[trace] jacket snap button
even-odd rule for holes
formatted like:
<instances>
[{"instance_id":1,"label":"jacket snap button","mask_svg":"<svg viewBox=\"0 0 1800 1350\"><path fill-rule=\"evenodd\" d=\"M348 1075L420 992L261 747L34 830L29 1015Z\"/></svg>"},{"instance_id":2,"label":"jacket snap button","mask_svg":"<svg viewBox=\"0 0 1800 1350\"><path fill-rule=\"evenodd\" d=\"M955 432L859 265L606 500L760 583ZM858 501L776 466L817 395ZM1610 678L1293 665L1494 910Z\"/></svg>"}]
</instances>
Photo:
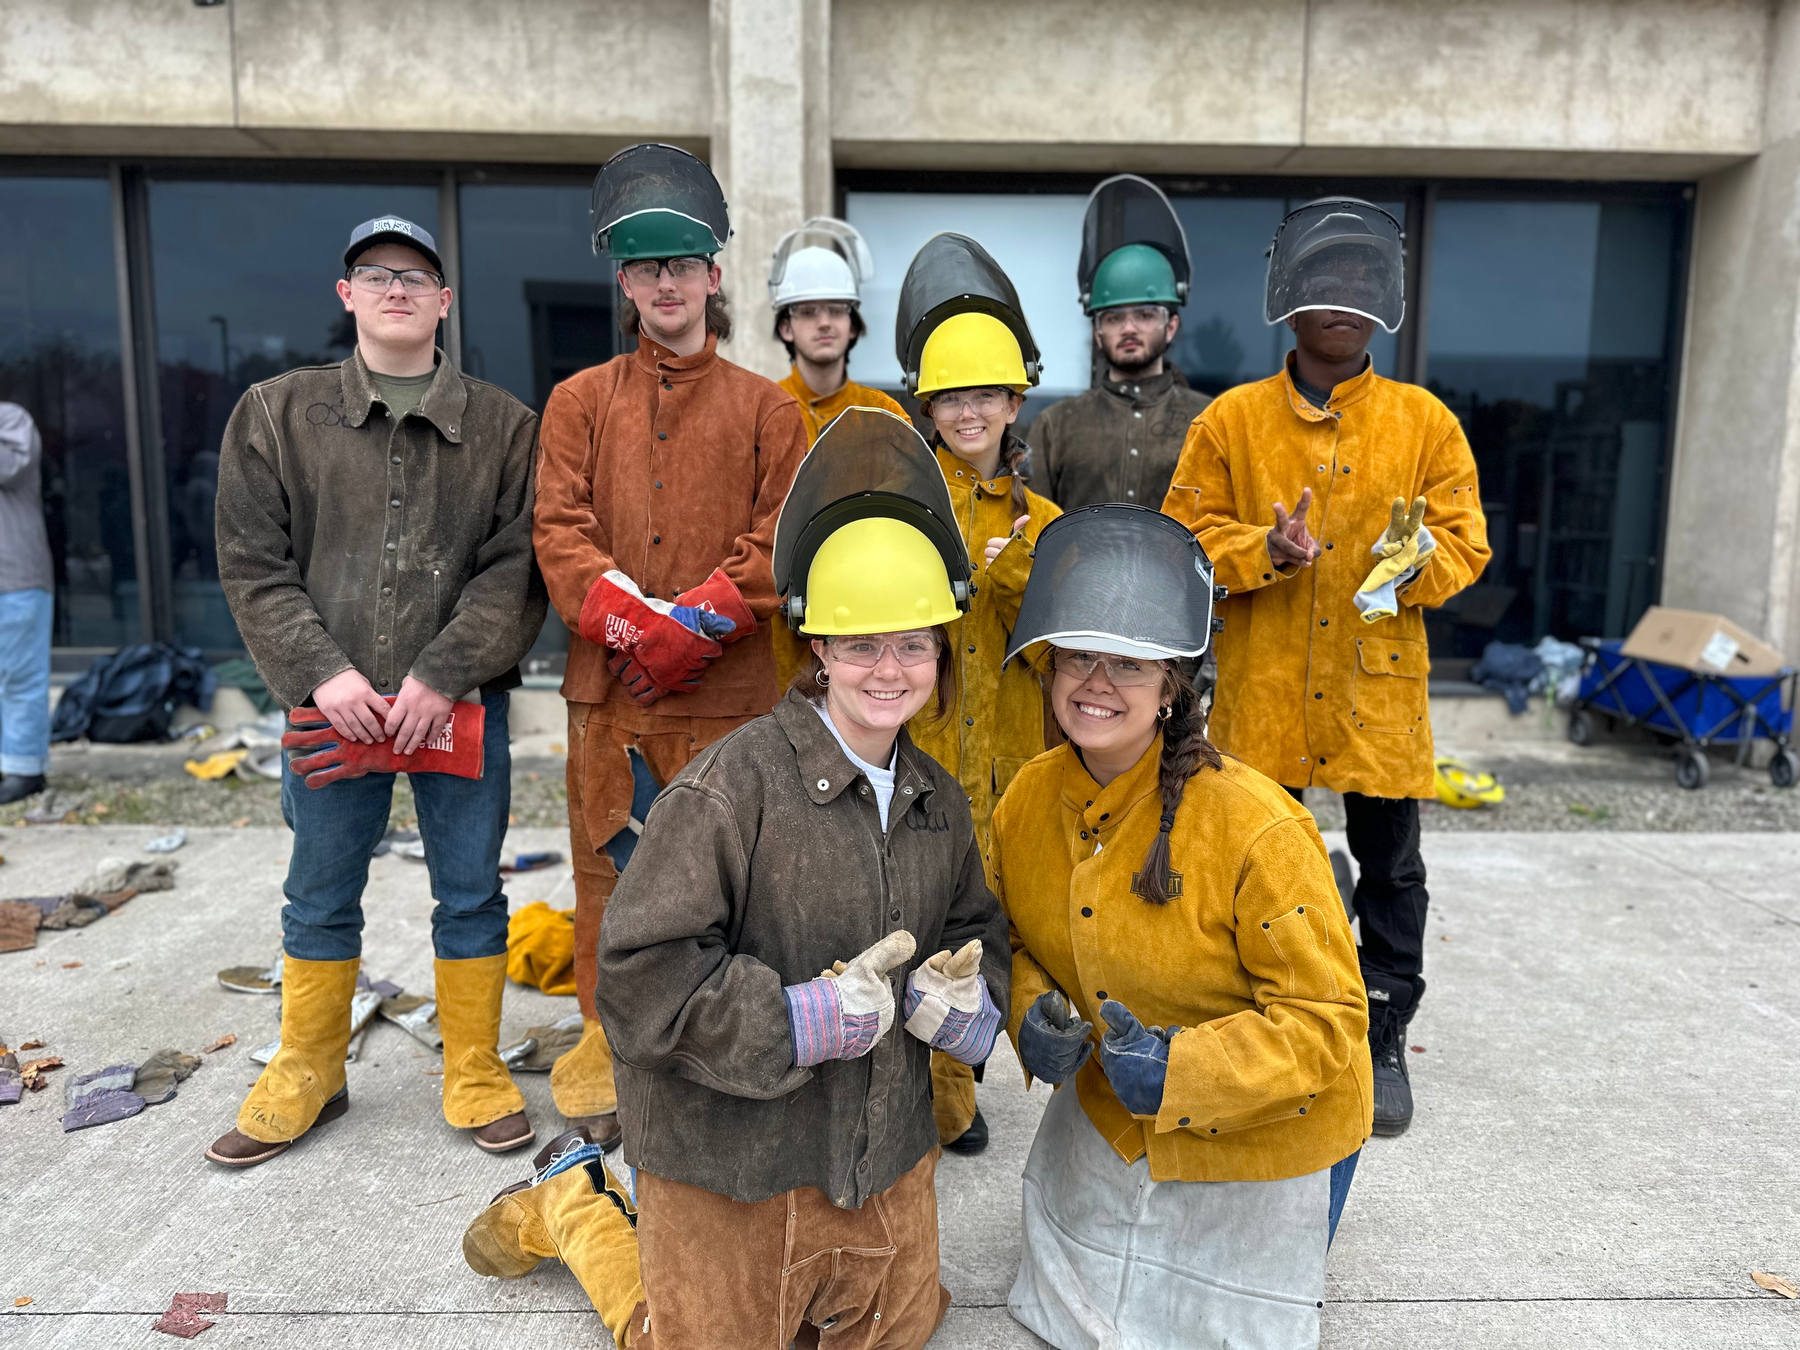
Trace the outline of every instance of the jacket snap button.
<instances>
[{"instance_id":1,"label":"jacket snap button","mask_svg":"<svg viewBox=\"0 0 1800 1350\"><path fill-rule=\"evenodd\" d=\"M391 459L391 463L396 464L400 464L401 460L399 456L392 456Z\"/></svg>"},{"instance_id":2,"label":"jacket snap button","mask_svg":"<svg viewBox=\"0 0 1800 1350\"><path fill-rule=\"evenodd\" d=\"M1219 1132L1216 1127L1210 1129L1210 1133L1215 1135Z\"/></svg>"},{"instance_id":3,"label":"jacket snap button","mask_svg":"<svg viewBox=\"0 0 1800 1350\"><path fill-rule=\"evenodd\" d=\"M1332 542L1328 542L1323 546L1328 550L1334 549L1334 545Z\"/></svg>"},{"instance_id":4,"label":"jacket snap button","mask_svg":"<svg viewBox=\"0 0 1800 1350\"><path fill-rule=\"evenodd\" d=\"M1264 921L1261 926L1266 930L1271 927L1270 923Z\"/></svg>"},{"instance_id":5,"label":"jacket snap button","mask_svg":"<svg viewBox=\"0 0 1800 1350\"><path fill-rule=\"evenodd\" d=\"M1097 997L1102 1000L1105 1000L1108 996L1106 990L1097 991Z\"/></svg>"},{"instance_id":6,"label":"jacket snap button","mask_svg":"<svg viewBox=\"0 0 1800 1350\"><path fill-rule=\"evenodd\" d=\"M667 432L658 432L658 440L666 441L667 437Z\"/></svg>"},{"instance_id":7,"label":"jacket snap button","mask_svg":"<svg viewBox=\"0 0 1800 1350\"><path fill-rule=\"evenodd\" d=\"M1179 1119L1179 1125L1185 1127L1189 1125L1191 1118L1184 1116Z\"/></svg>"},{"instance_id":8,"label":"jacket snap button","mask_svg":"<svg viewBox=\"0 0 1800 1350\"><path fill-rule=\"evenodd\" d=\"M910 786L907 786L902 789L903 795L911 795L914 789Z\"/></svg>"},{"instance_id":9,"label":"jacket snap button","mask_svg":"<svg viewBox=\"0 0 1800 1350\"><path fill-rule=\"evenodd\" d=\"M392 595L392 587L382 587L382 595Z\"/></svg>"},{"instance_id":10,"label":"jacket snap button","mask_svg":"<svg viewBox=\"0 0 1800 1350\"><path fill-rule=\"evenodd\" d=\"M1321 690L1321 692L1315 692L1313 697L1317 700L1322 699L1323 695Z\"/></svg>"},{"instance_id":11,"label":"jacket snap button","mask_svg":"<svg viewBox=\"0 0 1800 1350\"><path fill-rule=\"evenodd\" d=\"M1305 912L1304 906L1298 906L1296 912L1302 914Z\"/></svg>"},{"instance_id":12,"label":"jacket snap button","mask_svg":"<svg viewBox=\"0 0 1800 1350\"><path fill-rule=\"evenodd\" d=\"M1348 465L1342 467L1342 472L1347 475L1352 471Z\"/></svg>"},{"instance_id":13,"label":"jacket snap button","mask_svg":"<svg viewBox=\"0 0 1800 1350\"><path fill-rule=\"evenodd\" d=\"M653 538L653 544L661 544L660 535L654 535Z\"/></svg>"},{"instance_id":14,"label":"jacket snap button","mask_svg":"<svg viewBox=\"0 0 1800 1350\"><path fill-rule=\"evenodd\" d=\"M1092 917L1093 911L1091 907L1084 906L1081 911L1083 917Z\"/></svg>"},{"instance_id":15,"label":"jacket snap button","mask_svg":"<svg viewBox=\"0 0 1800 1350\"><path fill-rule=\"evenodd\" d=\"M1109 819L1110 813L1102 813L1100 817L1102 821Z\"/></svg>"},{"instance_id":16,"label":"jacket snap button","mask_svg":"<svg viewBox=\"0 0 1800 1350\"><path fill-rule=\"evenodd\" d=\"M1394 661L1398 661L1399 657L1399 653L1394 653L1390 655L1390 660Z\"/></svg>"},{"instance_id":17,"label":"jacket snap button","mask_svg":"<svg viewBox=\"0 0 1800 1350\"><path fill-rule=\"evenodd\" d=\"M1264 573L1263 578L1265 581L1272 580L1272 573Z\"/></svg>"},{"instance_id":18,"label":"jacket snap button","mask_svg":"<svg viewBox=\"0 0 1800 1350\"><path fill-rule=\"evenodd\" d=\"M1089 837L1087 831L1080 832L1080 836L1084 841Z\"/></svg>"},{"instance_id":19,"label":"jacket snap button","mask_svg":"<svg viewBox=\"0 0 1800 1350\"><path fill-rule=\"evenodd\" d=\"M1319 622L1321 627L1327 627L1329 624L1329 618L1322 618Z\"/></svg>"},{"instance_id":20,"label":"jacket snap button","mask_svg":"<svg viewBox=\"0 0 1800 1350\"><path fill-rule=\"evenodd\" d=\"M396 508L400 507L401 503L398 499L391 499L390 504L391 508Z\"/></svg>"},{"instance_id":21,"label":"jacket snap button","mask_svg":"<svg viewBox=\"0 0 1800 1350\"><path fill-rule=\"evenodd\" d=\"M890 920L894 922L899 922L902 917L902 911L898 909L894 909L890 911Z\"/></svg>"},{"instance_id":22,"label":"jacket snap button","mask_svg":"<svg viewBox=\"0 0 1800 1350\"><path fill-rule=\"evenodd\" d=\"M817 783L817 789L823 791L829 789L829 780L821 778Z\"/></svg>"},{"instance_id":23,"label":"jacket snap button","mask_svg":"<svg viewBox=\"0 0 1800 1350\"><path fill-rule=\"evenodd\" d=\"M1307 1108L1299 1108L1299 1114L1303 1115L1307 1113Z\"/></svg>"},{"instance_id":24,"label":"jacket snap button","mask_svg":"<svg viewBox=\"0 0 1800 1350\"><path fill-rule=\"evenodd\" d=\"M387 645L388 639L386 636L378 636L378 644L383 645Z\"/></svg>"},{"instance_id":25,"label":"jacket snap button","mask_svg":"<svg viewBox=\"0 0 1800 1350\"><path fill-rule=\"evenodd\" d=\"M974 726L974 718L965 718L965 724L969 726Z\"/></svg>"},{"instance_id":26,"label":"jacket snap button","mask_svg":"<svg viewBox=\"0 0 1800 1350\"><path fill-rule=\"evenodd\" d=\"M663 388L666 390L673 390L673 384L665 381Z\"/></svg>"},{"instance_id":27,"label":"jacket snap button","mask_svg":"<svg viewBox=\"0 0 1800 1350\"><path fill-rule=\"evenodd\" d=\"M386 551L392 552L395 551L396 547L394 543L391 542L386 544Z\"/></svg>"}]
</instances>

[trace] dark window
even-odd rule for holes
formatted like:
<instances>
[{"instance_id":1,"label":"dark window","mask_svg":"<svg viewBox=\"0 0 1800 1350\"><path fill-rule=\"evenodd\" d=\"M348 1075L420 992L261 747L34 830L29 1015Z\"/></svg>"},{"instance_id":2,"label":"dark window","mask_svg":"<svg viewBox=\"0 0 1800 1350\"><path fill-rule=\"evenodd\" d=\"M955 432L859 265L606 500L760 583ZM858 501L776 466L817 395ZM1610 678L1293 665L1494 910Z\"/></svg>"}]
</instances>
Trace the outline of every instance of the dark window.
<instances>
[{"instance_id":1,"label":"dark window","mask_svg":"<svg viewBox=\"0 0 1800 1350\"><path fill-rule=\"evenodd\" d=\"M459 192L462 249L463 365L469 374L495 382L541 412L555 384L584 369L607 361L620 349L614 309L615 284L606 261L592 253L588 185L467 184ZM553 609L525 664L526 674L559 674L566 659L570 635Z\"/></svg>"},{"instance_id":2,"label":"dark window","mask_svg":"<svg viewBox=\"0 0 1800 1350\"><path fill-rule=\"evenodd\" d=\"M1681 207L1669 201L1444 200L1434 210L1426 384L1461 417L1476 457L1494 557L1481 581L1429 618L1435 655L1474 656L1492 638L1529 644L1541 637L1622 636L1655 598L1667 437L1676 259Z\"/></svg>"},{"instance_id":3,"label":"dark window","mask_svg":"<svg viewBox=\"0 0 1800 1350\"><path fill-rule=\"evenodd\" d=\"M353 225L379 214L399 214L438 234L436 188L315 183L152 181L149 217L176 639L214 651L242 646L218 582L213 517L221 436L235 404L249 386L298 366L341 363L355 346L355 327L333 287L343 273L343 250Z\"/></svg>"},{"instance_id":4,"label":"dark window","mask_svg":"<svg viewBox=\"0 0 1800 1350\"><path fill-rule=\"evenodd\" d=\"M54 644L63 647L115 647L141 638L119 349L120 337L110 187L105 178L0 177L0 399L26 407L40 429L44 445L43 494L56 583Z\"/></svg>"}]
</instances>

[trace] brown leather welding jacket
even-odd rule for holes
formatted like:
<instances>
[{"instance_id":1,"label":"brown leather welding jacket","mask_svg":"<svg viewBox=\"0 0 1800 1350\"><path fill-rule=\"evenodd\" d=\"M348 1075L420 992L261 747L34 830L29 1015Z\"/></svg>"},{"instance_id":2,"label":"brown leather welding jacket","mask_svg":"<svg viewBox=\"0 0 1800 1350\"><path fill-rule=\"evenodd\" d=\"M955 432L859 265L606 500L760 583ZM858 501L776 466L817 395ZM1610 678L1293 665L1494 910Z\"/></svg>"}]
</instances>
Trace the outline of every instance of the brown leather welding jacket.
<instances>
[{"instance_id":1,"label":"brown leather welding jacket","mask_svg":"<svg viewBox=\"0 0 1800 1350\"><path fill-rule=\"evenodd\" d=\"M716 337L709 333L703 351L683 357L640 335L638 350L579 373L554 388L541 422L535 545L552 603L572 632L562 694L573 702L626 705L631 699L607 668L608 649L579 635L581 606L597 577L614 568L629 576L648 597L672 600L722 568L758 619L760 638L729 641L694 692L670 694L643 711L651 715L711 718L761 714L779 698L766 621L777 606L770 557L776 518L808 443L797 402L772 382L719 357Z\"/></svg>"}]
</instances>

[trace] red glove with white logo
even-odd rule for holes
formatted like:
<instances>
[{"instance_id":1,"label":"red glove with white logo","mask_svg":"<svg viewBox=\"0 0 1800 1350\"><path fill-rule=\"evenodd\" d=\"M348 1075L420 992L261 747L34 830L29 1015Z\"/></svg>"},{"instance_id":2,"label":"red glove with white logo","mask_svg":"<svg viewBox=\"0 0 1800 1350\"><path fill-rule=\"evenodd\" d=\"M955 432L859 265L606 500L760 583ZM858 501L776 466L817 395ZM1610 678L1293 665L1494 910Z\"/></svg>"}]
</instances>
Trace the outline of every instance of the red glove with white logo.
<instances>
[{"instance_id":1,"label":"red glove with white logo","mask_svg":"<svg viewBox=\"0 0 1800 1350\"><path fill-rule=\"evenodd\" d=\"M586 640L611 648L641 670L644 681L665 693L696 680L707 664L723 652L718 642L672 615L676 602L646 598L628 575L612 569L596 580L585 598L579 620L579 631ZM722 630L726 621L709 614L704 617Z\"/></svg>"},{"instance_id":2,"label":"red glove with white logo","mask_svg":"<svg viewBox=\"0 0 1800 1350\"><path fill-rule=\"evenodd\" d=\"M717 638L722 643L734 642L755 633L757 622L738 589L721 568L716 568L704 583L677 595L676 606L691 607L729 619L735 625L732 631Z\"/></svg>"},{"instance_id":3,"label":"red glove with white logo","mask_svg":"<svg viewBox=\"0 0 1800 1350\"><path fill-rule=\"evenodd\" d=\"M458 702L441 732L410 755L396 753L392 739L366 744L344 739L315 708L294 708L289 715L290 727L301 728L284 733L281 743L284 749L307 749L320 746L330 747L289 761L289 769L312 789L371 773L444 773L472 779L481 779L484 763L485 708L480 704Z\"/></svg>"}]
</instances>

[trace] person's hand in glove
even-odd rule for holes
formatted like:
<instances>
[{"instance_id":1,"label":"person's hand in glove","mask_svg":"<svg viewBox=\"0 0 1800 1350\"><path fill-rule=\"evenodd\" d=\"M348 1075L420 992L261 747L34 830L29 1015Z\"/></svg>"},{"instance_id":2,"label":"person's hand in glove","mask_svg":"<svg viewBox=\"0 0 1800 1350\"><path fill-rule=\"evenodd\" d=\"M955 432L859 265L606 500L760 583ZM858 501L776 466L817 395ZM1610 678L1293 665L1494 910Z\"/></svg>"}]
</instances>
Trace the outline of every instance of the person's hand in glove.
<instances>
[{"instance_id":1,"label":"person's hand in glove","mask_svg":"<svg viewBox=\"0 0 1800 1350\"><path fill-rule=\"evenodd\" d=\"M756 630L756 620L738 589L721 568L715 568L711 575L700 585L678 594L675 602L678 610L689 608L703 611L714 619L727 619L732 626L722 630L716 622L706 628L707 635L722 643L730 643L748 636Z\"/></svg>"},{"instance_id":2,"label":"person's hand in glove","mask_svg":"<svg viewBox=\"0 0 1800 1350\"><path fill-rule=\"evenodd\" d=\"M972 939L956 952L942 951L931 957L909 975L904 1005L906 1030L918 1039L970 1066L984 1062L991 1052L1000 1028L1000 1015L980 974L983 949L980 939Z\"/></svg>"},{"instance_id":3,"label":"person's hand in glove","mask_svg":"<svg viewBox=\"0 0 1800 1350\"><path fill-rule=\"evenodd\" d=\"M1435 541L1423 523L1427 498L1419 496L1408 511L1404 498L1396 498L1391 505L1389 526L1370 551L1378 560L1352 600L1366 623L1394 616L1398 609L1398 591L1414 580L1435 548Z\"/></svg>"},{"instance_id":4,"label":"person's hand in glove","mask_svg":"<svg viewBox=\"0 0 1800 1350\"><path fill-rule=\"evenodd\" d=\"M1019 1054L1022 1065L1032 1077L1056 1085L1065 1082L1077 1072L1092 1051L1092 1025L1074 1013L1063 993L1053 990L1040 995L1022 1021L1018 1039Z\"/></svg>"},{"instance_id":5,"label":"person's hand in glove","mask_svg":"<svg viewBox=\"0 0 1800 1350\"><path fill-rule=\"evenodd\" d=\"M290 730L282 736L282 748L311 752L291 757L287 768L313 790L343 779L363 776L369 773L436 772L479 780L484 768L485 709L481 704L456 703L439 735L409 755L400 752L394 739L367 744L344 737L318 709L294 708L289 715Z\"/></svg>"},{"instance_id":6,"label":"person's hand in glove","mask_svg":"<svg viewBox=\"0 0 1800 1350\"><path fill-rule=\"evenodd\" d=\"M916 948L915 938L904 929L891 933L851 959L840 974L785 987L796 1066L805 1067L834 1059L852 1060L868 1052L892 1026L896 1007L888 971L910 959Z\"/></svg>"},{"instance_id":7,"label":"person's hand in glove","mask_svg":"<svg viewBox=\"0 0 1800 1350\"><path fill-rule=\"evenodd\" d=\"M1169 1042L1182 1028L1145 1027L1120 1001L1106 1000L1099 1011L1110 1029L1102 1038L1099 1051L1101 1066L1120 1100L1133 1115L1154 1117L1160 1110L1168 1066Z\"/></svg>"},{"instance_id":8,"label":"person's hand in glove","mask_svg":"<svg viewBox=\"0 0 1800 1350\"><path fill-rule=\"evenodd\" d=\"M665 693L695 682L708 663L723 651L715 636L729 635L737 625L729 617L696 607L645 597L635 582L618 570L610 570L596 580L585 598L579 620L579 631L586 640L611 648L617 654L608 664L623 679L620 668L636 667L642 682Z\"/></svg>"}]
</instances>

